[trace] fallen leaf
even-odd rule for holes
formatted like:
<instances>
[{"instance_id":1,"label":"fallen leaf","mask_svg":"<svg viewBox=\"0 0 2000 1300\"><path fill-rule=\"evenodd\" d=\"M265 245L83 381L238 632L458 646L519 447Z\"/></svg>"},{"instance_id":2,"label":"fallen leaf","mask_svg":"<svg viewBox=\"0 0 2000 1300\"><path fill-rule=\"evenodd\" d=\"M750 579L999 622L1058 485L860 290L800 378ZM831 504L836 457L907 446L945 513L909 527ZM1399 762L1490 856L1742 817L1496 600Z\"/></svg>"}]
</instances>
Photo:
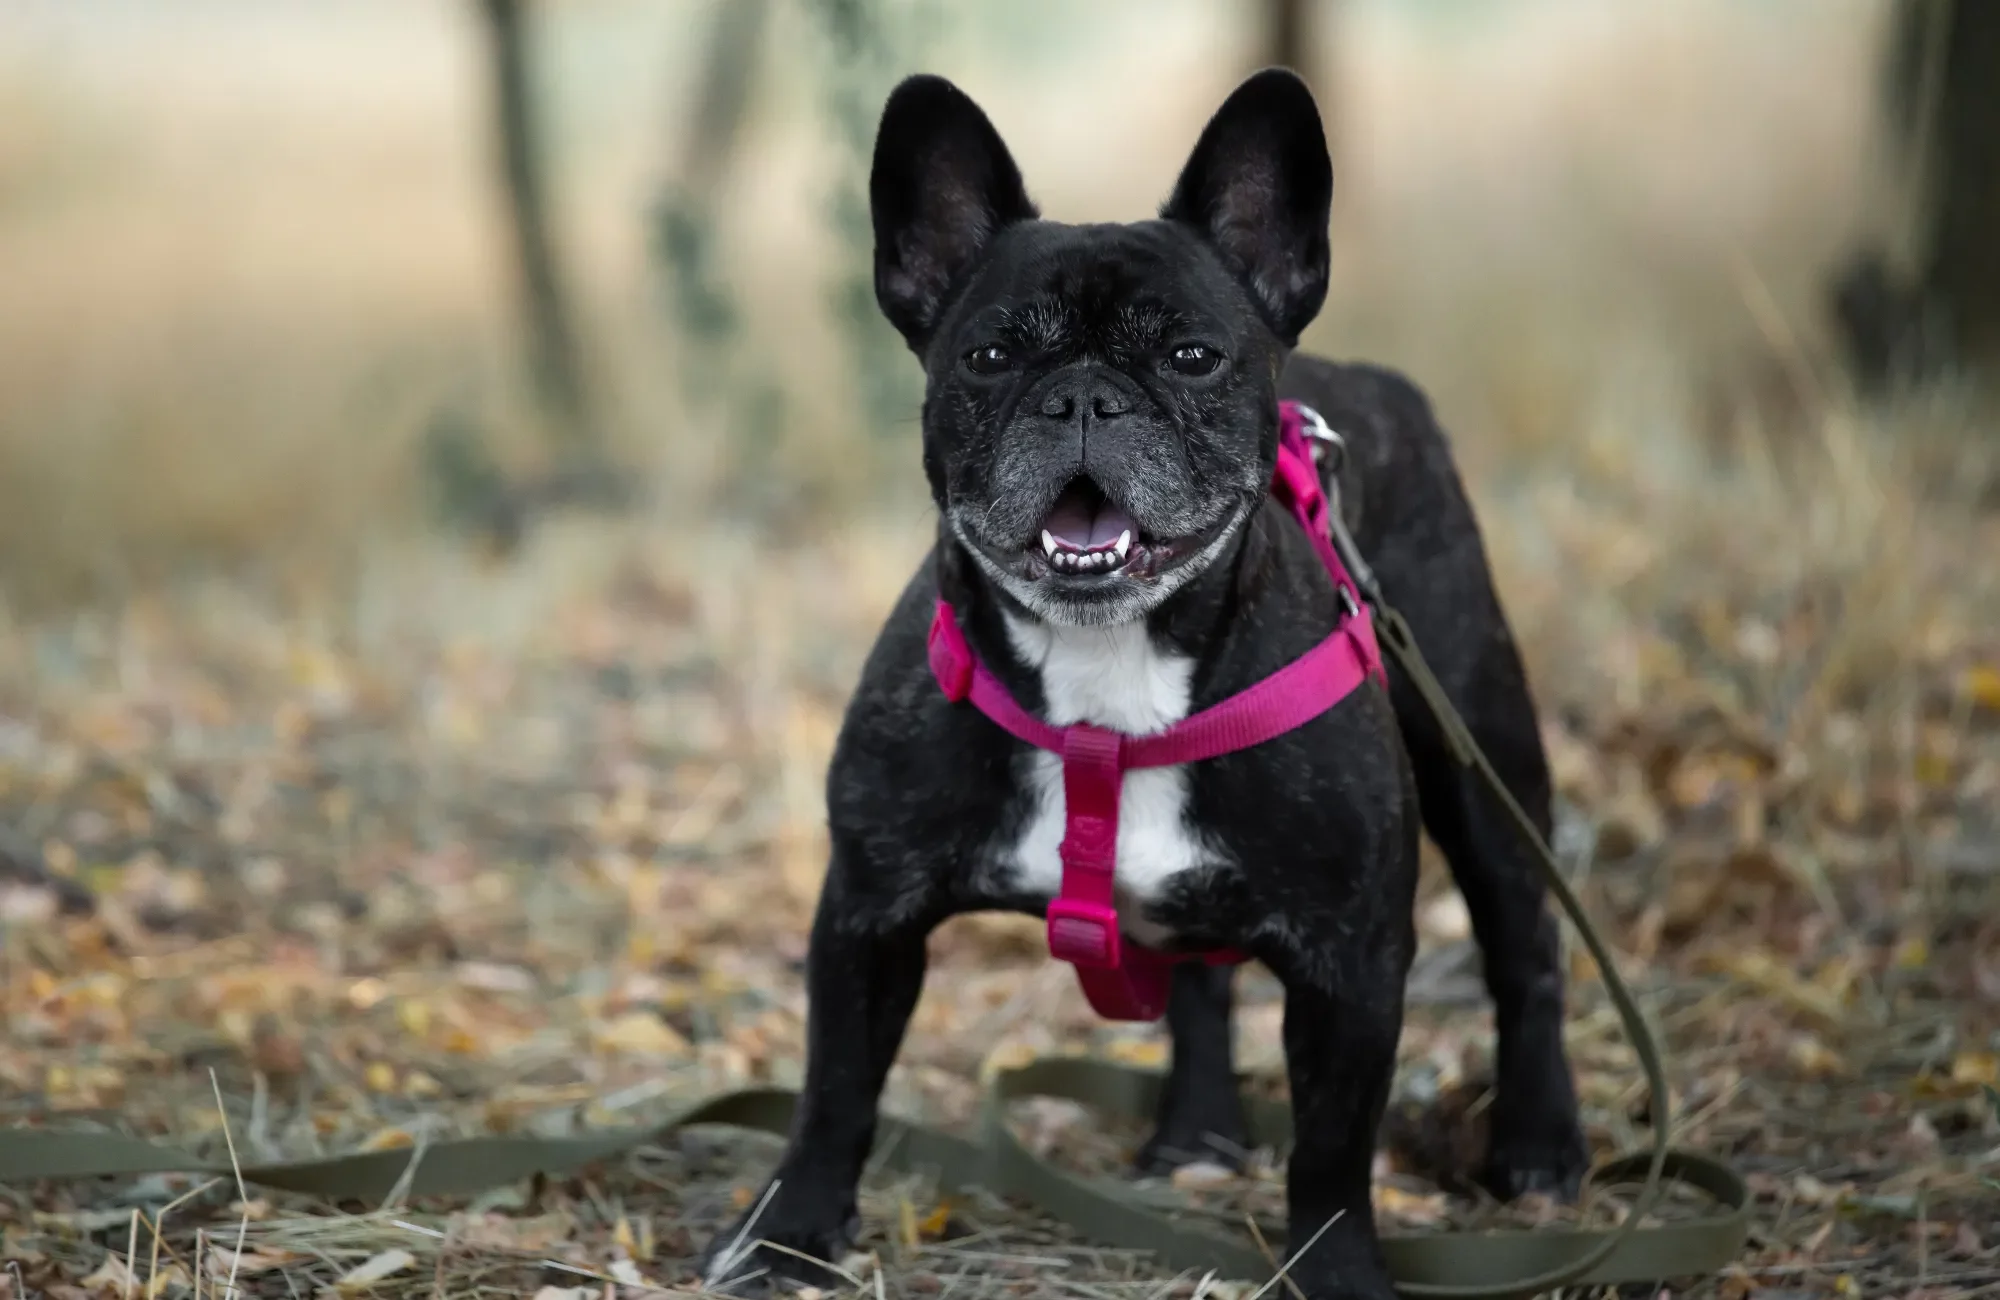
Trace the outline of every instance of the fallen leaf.
<instances>
[{"instance_id":1,"label":"fallen leaf","mask_svg":"<svg viewBox=\"0 0 2000 1300\"><path fill-rule=\"evenodd\" d=\"M1114 1060L1144 1068L1160 1068L1166 1064L1167 1050L1165 1042L1158 1039L1121 1038L1113 1041L1106 1047L1106 1055Z\"/></svg>"},{"instance_id":2,"label":"fallen leaf","mask_svg":"<svg viewBox=\"0 0 2000 1300\"><path fill-rule=\"evenodd\" d=\"M654 1246L650 1223L642 1221L641 1227L635 1231L629 1219L621 1213L613 1231L613 1243L624 1251L629 1258L644 1262L651 1262Z\"/></svg>"},{"instance_id":3,"label":"fallen leaf","mask_svg":"<svg viewBox=\"0 0 2000 1300\"><path fill-rule=\"evenodd\" d=\"M1372 1190L1372 1197L1378 1212L1393 1216L1407 1223L1425 1225L1443 1223L1448 1212L1449 1200L1443 1193L1412 1193L1391 1185L1377 1185Z\"/></svg>"},{"instance_id":4,"label":"fallen leaf","mask_svg":"<svg viewBox=\"0 0 2000 1300\"><path fill-rule=\"evenodd\" d=\"M342 1291L363 1289L413 1267L417 1261L414 1255L403 1249L392 1249L377 1254L349 1271L336 1280L335 1286Z\"/></svg>"},{"instance_id":5,"label":"fallen leaf","mask_svg":"<svg viewBox=\"0 0 2000 1300\"><path fill-rule=\"evenodd\" d=\"M1973 1084L2000 1085L2000 1053L1988 1052L1961 1052L1954 1057L1950 1069L1950 1078L1954 1084Z\"/></svg>"},{"instance_id":6,"label":"fallen leaf","mask_svg":"<svg viewBox=\"0 0 2000 1300\"><path fill-rule=\"evenodd\" d=\"M594 1030L593 1039L601 1049L638 1055L679 1057L688 1054L693 1049L687 1039L650 1011L634 1010L600 1025Z\"/></svg>"},{"instance_id":7,"label":"fallen leaf","mask_svg":"<svg viewBox=\"0 0 2000 1300\"><path fill-rule=\"evenodd\" d=\"M1904 1132L1894 1143L1906 1158L1922 1160L1933 1157L1938 1153L1940 1142L1939 1134L1926 1114L1919 1112L1912 1116Z\"/></svg>"},{"instance_id":8,"label":"fallen leaf","mask_svg":"<svg viewBox=\"0 0 2000 1300\"><path fill-rule=\"evenodd\" d=\"M941 1238L950 1225L953 1206L951 1202L947 1199L940 1201L939 1205L928 1215L918 1222L918 1236L924 1240L935 1240Z\"/></svg>"},{"instance_id":9,"label":"fallen leaf","mask_svg":"<svg viewBox=\"0 0 2000 1300\"><path fill-rule=\"evenodd\" d=\"M1171 1185L1180 1190L1187 1191L1211 1190L1234 1183L1238 1176L1227 1167L1211 1161L1194 1161L1176 1168L1171 1175Z\"/></svg>"},{"instance_id":10,"label":"fallen leaf","mask_svg":"<svg viewBox=\"0 0 2000 1300\"><path fill-rule=\"evenodd\" d=\"M1001 1073L1025 1067L1036 1059L1037 1053L1025 1044L1016 1042L1002 1044L988 1053L980 1068L980 1078L982 1082L989 1082Z\"/></svg>"},{"instance_id":11,"label":"fallen leaf","mask_svg":"<svg viewBox=\"0 0 2000 1300\"><path fill-rule=\"evenodd\" d=\"M116 1254L110 1254L98 1268L79 1280L79 1285L87 1290L115 1294L129 1294L139 1285L137 1276L123 1257Z\"/></svg>"},{"instance_id":12,"label":"fallen leaf","mask_svg":"<svg viewBox=\"0 0 2000 1300\"><path fill-rule=\"evenodd\" d=\"M521 967L488 962L468 961L459 963L454 969L454 978L463 986L488 992L533 994L537 987L534 974Z\"/></svg>"},{"instance_id":13,"label":"fallen leaf","mask_svg":"<svg viewBox=\"0 0 2000 1300\"><path fill-rule=\"evenodd\" d=\"M376 1005L388 996L388 987L382 980L372 977L366 977L356 980L349 988L346 999L357 1010L367 1010Z\"/></svg>"},{"instance_id":14,"label":"fallen leaf","mask_svg":"<svg viewBox=\"0 0 2000 1300\"><path fill-rule=\"evenodd\" d=\"M1744 952L1720 954L1706 959L1705 964L1788 1004L1794 1009L1826 1027L1838 1028L1846 1024L1847 1014L1843 999L1800 977L1792 970L1783 966L1767 951L1753 949Z\"/></svg>"},{"instance_id":15,"label":"fallen leaf","mask_svg":"<svg viewBox=\"0 0 2000 1300\"><path fill-rule=\"evenodd\" d=\"M410 1035L419 1039L428 1037L432 1019L432 1012L428 1003L417 999L404 999L397 1002L396 1011L399 1022Z\"/></svg>"},{"instance_id":16,"label":"fallen leaf","mask_svg":"<svg viewBox=\"0 0 2000 1300\"><path fill-rule=\"evenodd\" d=\"M409 1148L415 1146L415 1137L408 1130L398 1127L391 1127L376 1131L363 1141L358 1148L361 1151L377 1151Z\"/></svg>"},{"instance_id":17,"label":"fallen leaf","mask_svg":"<svg viewBox=\"0 0 2000 1300\"><path fill-rule=\"evenodd\" d=\"M280 1249L262 1247L247 1249L239 1253L226 1246L213 1246L210 1251L209 1274L219 1278L226 1278L233 1272L240 1276L253 1276L302 1261L309 1257Z\"/></svg>"},{"instance_id":18,"label":"fallen leaf","mask_svg":"<svg viewBox=\"0 0 2000 1300\"><path fill-rule=\"evenodd\" d=\"M572 1216L560 1212L536 1216L525 1216L483 1212L454 1215L451 1227L451 1239L468 1247L510 1251L526 1254L550 1254L575 1235L577 1225Z\"/></svg>"},{"instance_id":19,"label":"fallen leaf","mask_svg":"<svg viewBox=\"0 0 2000 1300\"><path fill-rule=\"evenodd\" d=\"M1787 1054L1792 1063L1808 1076L1825 1077L1846 1074L1849 1068L1843 1057L1829 1047L1816 1035L1807 1033L1794 1037L1788 1047Z\"/></svg>"}]
</instances>

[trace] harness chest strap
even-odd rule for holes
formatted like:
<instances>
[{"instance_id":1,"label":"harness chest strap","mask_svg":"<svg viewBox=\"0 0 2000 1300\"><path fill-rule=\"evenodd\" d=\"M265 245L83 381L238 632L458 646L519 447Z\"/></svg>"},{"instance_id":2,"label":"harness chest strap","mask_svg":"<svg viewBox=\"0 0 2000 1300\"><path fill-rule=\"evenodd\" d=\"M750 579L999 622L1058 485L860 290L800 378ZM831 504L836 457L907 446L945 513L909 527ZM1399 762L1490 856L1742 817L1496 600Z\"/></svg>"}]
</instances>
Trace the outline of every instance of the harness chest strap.
<instances>
[{"instance_id":1,"label":"harness chest strap","mask_svg":"<svg viewBox=\"0 0 2000 1300\"><path fill-rule=\"evenodd\" d=\"M929 636L929 664L947 699L968 702L1017 739L1062 757L1065 817L1060 891L1047 910L1047 937L1052 955L1073 965L1092 1009L1110 1020L1156 1020L1165 1012L1172 966L1187 959L1222 964L1243 960L1240 953L1164 954L1124 938L1114 902L1117 835L1124 773L1130 769L1191 763L1251 747L1296 728L1332 707L1371 676L1383 678L1382 660L1368 610L1358 598L1356 584L1331 543L1327 504L1304 432L1306 415L1296 402L1281 405L1279 452L1272 493L1301 522L1341 596L1344 614L1332 633L1307 654L1251 687L1156 733L1137 737L1084 723L1056 727L1027 712L979 660L964 636L950 603L939 599Z\"/></svg>"}]
</instances>

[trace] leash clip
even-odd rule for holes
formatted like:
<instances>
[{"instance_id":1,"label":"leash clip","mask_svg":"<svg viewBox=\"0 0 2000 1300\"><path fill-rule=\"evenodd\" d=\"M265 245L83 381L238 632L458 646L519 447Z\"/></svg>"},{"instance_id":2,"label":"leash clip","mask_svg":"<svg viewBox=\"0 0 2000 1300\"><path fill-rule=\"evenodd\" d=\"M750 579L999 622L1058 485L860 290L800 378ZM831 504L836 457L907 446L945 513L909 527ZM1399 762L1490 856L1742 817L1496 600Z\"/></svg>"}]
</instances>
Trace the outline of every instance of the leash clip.
<instances>
[{"instance_id":1,"label":"leash clip","mask_svg":"<svg viewBox=\"0 0 2000 1300\"><path fill-rule=\"evenodd\" d=\"M1327 456L1333 456L1336 467L1347 449L1344 437L1331 427L1317 410L1303 403L1297 403L1296 408L1301 418L1302 429L1310 444L1315 463L1322 463Z\"/></svg>"},{"instance_id":2,"label":"leash clip","mask_svg":"<svg viewBox=\"0 0 2000 1300\"><path fill-rule=\"evenodd\" d=\"M1329 424L1316 409L1303 403L1293 403L1300 418L1302 432L1307 439L1315 464L1325 470L1323 491L1327 504L1329 534L1336 552L1352 577L1358 591L1349 591L1344 585L1338 588L1344 609L1350 617L1357 613L1356 596L1371 607L1382 604L1382 596L1374 574L1346 529L1342 513L1338 474L1347 450L1345 438Z\"/></svg>"}]
</instances>

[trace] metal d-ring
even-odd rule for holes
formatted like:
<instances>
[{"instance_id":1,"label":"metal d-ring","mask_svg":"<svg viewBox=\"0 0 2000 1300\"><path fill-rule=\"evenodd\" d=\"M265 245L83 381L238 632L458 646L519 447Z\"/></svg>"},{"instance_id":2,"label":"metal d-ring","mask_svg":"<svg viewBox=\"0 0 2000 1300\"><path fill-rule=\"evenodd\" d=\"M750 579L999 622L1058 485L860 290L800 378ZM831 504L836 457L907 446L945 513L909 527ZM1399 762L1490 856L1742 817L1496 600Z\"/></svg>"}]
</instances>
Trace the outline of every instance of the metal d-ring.
<instances>
[{"instance_id":1,"label":"metal d-ring","mask_svg":"<svg viewBox=\"0 0 2000 1300\"><path fill-rule=\"evenodd\" d=\"M1335 457L1335 467L1339 464L1339 458L1345 455L1346 444L1342 435L1332 428L1315 409L1302 403L1297 403L1297 409L1301 418L1303 432L1310 442L1315 463L1321 463L1326 455L1330 454Z\"/></svg>"}]
</instances>

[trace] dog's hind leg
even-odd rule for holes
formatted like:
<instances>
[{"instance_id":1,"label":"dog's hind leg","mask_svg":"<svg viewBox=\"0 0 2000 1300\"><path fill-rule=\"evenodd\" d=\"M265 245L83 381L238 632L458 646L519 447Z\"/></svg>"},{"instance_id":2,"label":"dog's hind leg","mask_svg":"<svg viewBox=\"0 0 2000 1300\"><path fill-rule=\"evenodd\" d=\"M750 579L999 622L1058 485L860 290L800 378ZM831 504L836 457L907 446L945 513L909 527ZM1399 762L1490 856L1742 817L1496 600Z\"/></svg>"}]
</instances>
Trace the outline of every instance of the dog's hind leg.
<instances>
[{"instance_id":1,"label":"dog's hind leg","mask_svg":"<svg viewBox=\"0 0 2000 1300\"><path fill-rule=\"evenodd\" d=\"M1423 826L1444 855L1467 905L1495 1009L1497 1035L1496 1098L1490 1114L1490 1148L1479 1179L1503 1199L1534 1190L1573 1198L1587 1163L1573 1081L1562 1042L1564 999L1557 926L1537 864L1509 818L1474 770L1456 763L1414 691L1400 678L1395 681L1397 711L1414 766ZM1437 664L1441 681L1492 765L1547 840L1550 830L1550 777L1521 660L1496 607L1488 616L1459 624L1485 629L1476 640L1441 629L1428 643L1467 654ZM1420 645L1427 644L1423 627L1413 627Z\"/></svg>"},{"instance_id":2,"label":"dog's hind leg","mask_svg":"<svg viewBox=\"0 0 2000 1300\"><path fill-rule=\"evenodd\" d=\"M1167 1015L1172 1054L1170 1070L1162 1095L1155 1132L1141 1150L1135 1162L1140 1173L1163 1174L1188 1163L1205 1161L1240 1169L1247 1144L1247 1130L1232 1064L1232 969L1189 962L1174 970Z\"/></svg>"}]
</instances>

